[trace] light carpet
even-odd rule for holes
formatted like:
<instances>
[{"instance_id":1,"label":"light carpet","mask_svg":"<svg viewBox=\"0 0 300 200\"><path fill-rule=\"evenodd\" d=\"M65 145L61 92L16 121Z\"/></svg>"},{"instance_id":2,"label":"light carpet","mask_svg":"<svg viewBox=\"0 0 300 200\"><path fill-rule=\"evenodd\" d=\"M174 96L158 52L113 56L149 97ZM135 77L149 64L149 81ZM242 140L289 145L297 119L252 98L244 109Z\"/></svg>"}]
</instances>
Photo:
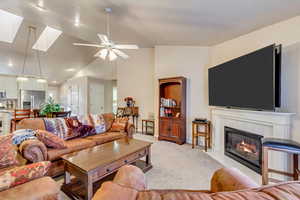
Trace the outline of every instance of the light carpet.
<instances>
[{"instance_id":1,"label":"light carpet","mask_svg":"<svg viewBox=\"0 0 300 200\"><path fill-rule=\"evenodd\" d=\"M210 180L214 172L218 169L224 167L220 163L212 158L207 154L199 147L192 149L191 145L188 144L180 145L171 142L163 141L159 141L150 136L139 134L135 134L134 138L146 141L153 142L151 149L151 156L153 168L146 173L147 181L147 185L149 189L181 189L202 190L206 190L210 188ZM63 183L62 177L60 177L58 181L59 185ZM69 199L64 194L63 195L63 199Z\"/></svg>"},{"instance_id":2,"label":"light carpet","mask_svg":"<svg viewBox=\"0 0 300 200\"><path fill-rule=\"evenodd\" d=\"M179 145L171 142L155 140L153 136L147 136L139 134L135 134L134 138L138 139L153 142L153 144L151 148L152 156L151 156L153 167L151 170L146 173L147 181L147 185L149 189L190 189L194 190L205 189L210 189L210 180L214 172L218 169L224 167L220 163L213 159L200 148L198 147L193 150L190 144Z\"/></svg>"}]
</instances>

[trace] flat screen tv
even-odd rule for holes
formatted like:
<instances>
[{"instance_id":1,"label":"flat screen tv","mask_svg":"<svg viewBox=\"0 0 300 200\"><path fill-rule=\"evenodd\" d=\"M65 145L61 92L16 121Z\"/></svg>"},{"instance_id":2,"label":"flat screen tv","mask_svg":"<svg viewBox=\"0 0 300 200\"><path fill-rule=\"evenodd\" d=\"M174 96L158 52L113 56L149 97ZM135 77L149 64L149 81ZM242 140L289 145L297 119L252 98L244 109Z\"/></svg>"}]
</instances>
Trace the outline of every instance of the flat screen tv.
<instances>
[{"instance_id":1,"label":"flat screen tv","mask_svg":"<svg viewBox=\"0 0 300 200\"><path fill-rule=\"evenodd\" d=\"M277 46L274 44L222 64L209 69L209 106L218 106L234 108L240 108L256 110L267 110L274 111L276 107L280 107L280 84L281 62L281 45Z\"/></svg>"}]
</instances>

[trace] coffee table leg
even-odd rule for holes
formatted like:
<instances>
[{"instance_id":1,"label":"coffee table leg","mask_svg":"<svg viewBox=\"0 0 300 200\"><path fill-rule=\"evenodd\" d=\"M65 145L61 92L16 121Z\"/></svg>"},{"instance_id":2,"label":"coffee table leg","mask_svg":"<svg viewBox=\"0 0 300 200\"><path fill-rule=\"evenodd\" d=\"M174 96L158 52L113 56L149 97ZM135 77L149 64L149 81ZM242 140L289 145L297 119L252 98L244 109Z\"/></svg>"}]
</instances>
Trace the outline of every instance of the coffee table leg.
<instances>
[{"instance_id":1,"label":"coffee table leg","mask_svg":"<svg viewBox=\"0 0 300 200\"><path fill-rule=\"evenodd\" d=\"M151 165L151 149L152 148L148 147L146 158L146 164L147 166Z\"/></svg>"},{"instance_id":2,"label":"coffee table leg","mask_svg":"<svg viewBox=\"0 0 300 200\"><path fill-rule=\"evenodd\" d=\"M85 198L87 200L91 200L93 195L93 184L90 177L88 175L86 179L84 182L85 187L86 189L86 193L87 191Z\"/></svg>"}]
</instances>

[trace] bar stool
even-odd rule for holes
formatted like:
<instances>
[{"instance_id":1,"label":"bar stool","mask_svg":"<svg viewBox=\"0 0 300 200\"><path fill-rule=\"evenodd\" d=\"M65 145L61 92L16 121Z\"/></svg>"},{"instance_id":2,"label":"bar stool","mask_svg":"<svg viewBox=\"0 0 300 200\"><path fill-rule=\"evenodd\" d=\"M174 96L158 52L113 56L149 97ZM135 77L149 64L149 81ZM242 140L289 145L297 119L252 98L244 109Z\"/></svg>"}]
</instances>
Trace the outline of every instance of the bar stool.
<instances>
[{"instance_id":1,"label":"bar stool","mask_svg":"<svg viewBox=\"0 0 300 200\"><path fill-rule=\"evenodd\" d=\"M294 141L283 139L268 138L264 138L262 142L263 151L262 170L262 184L266 186L269 182L269 180L273 182L278 182L278 180L269 178L269 172L279 174L290 177L293 177L294 180L299 180L299 177L300 173L298 163L300 151L300 143ZM288 153L293 155L293 173L281 171L273 169L270 169L268 165L268 154L269 150L277 151L282 152Z\"/></svg>"}]
</instances>

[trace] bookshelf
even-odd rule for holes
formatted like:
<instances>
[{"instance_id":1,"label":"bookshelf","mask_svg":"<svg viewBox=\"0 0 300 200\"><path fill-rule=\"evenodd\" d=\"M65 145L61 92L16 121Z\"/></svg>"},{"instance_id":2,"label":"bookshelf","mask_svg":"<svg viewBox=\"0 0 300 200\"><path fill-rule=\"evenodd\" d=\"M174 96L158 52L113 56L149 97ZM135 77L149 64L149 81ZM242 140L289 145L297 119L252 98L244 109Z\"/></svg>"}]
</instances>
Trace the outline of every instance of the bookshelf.
<instances>
[{"instance_id":1,"label":"bookshelf","mask_svg":"<svg viewBox=\"0 0 300 200\"><path fill-rule=\"evenodd\" d=\"M169 78L159 79L159 136L158 140L166 140L175 142L178 144L184 144L186 139L186 77L175 77Z\"/></svg>"}]
</instances>

